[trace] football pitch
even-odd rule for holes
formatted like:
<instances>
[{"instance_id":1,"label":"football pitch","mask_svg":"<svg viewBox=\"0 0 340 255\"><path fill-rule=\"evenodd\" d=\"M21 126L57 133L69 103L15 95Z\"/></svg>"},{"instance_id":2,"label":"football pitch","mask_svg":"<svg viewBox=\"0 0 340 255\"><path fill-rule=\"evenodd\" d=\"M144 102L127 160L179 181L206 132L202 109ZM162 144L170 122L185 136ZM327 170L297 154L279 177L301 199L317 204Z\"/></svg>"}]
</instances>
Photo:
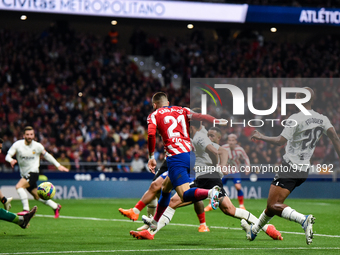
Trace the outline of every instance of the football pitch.
<instances>
[{"instance_id":1,"label":"football pitch","mask_svg":"<svg viewBox=\"0 0 340 255\"><path fill-rule=\"evenodd\" d=\"M286 201L291 207L304 214L311 213L317 218L314 227L314 237L312 245L306 245L304 232L300 225L275 216L271 221L282 234L284 241L276 241L269 238L265 233L261 232L253 242L246 241L245 232L241 230L239 220L225 215L219 210L207 212L206 217L207 224L210 228L210 232L204 233L198 233L198 220L192 205L177 210L171 224L162 229L156 236L154 240L138 240L129 235L129 230L135 230L142 225L141 215L146 214L146 207L140 214L139 221L133 222L119 213L118 208L128 209L134 206L138 199L86 199L82 200L64 200L56 201L63 205L60 219L53 219L53 210L39 202L30 201L30 206L38 205L38 212L31 222L31 226L25 230L14 224L0 221L0 255L9 254L129 254L221 254L229 253L236 254L271 254L275 253L304 254L310 253L317 254L340 254L340 200L289 199ZM245 200L245 207L258 218L265 207L266 200ZM17 212L22 209L21 202L17 200L12 203L12 212ZM233 200L234 204L238 206L238 202Z\"/></svg>"}]
</instances>

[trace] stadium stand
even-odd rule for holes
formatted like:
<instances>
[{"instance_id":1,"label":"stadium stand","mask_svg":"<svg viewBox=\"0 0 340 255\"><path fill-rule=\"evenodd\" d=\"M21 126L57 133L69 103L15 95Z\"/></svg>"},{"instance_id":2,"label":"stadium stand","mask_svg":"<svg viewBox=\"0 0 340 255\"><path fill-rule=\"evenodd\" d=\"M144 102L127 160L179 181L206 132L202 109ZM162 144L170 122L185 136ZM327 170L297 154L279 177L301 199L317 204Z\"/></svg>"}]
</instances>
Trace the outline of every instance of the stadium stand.
<instances>
[{"instance_id":1,"label":"stadium stand","mask_svg":"<svg viewBox=\"0 0 340 255\"><path fill-rule=\"evenodd\" d=\"M220 37L212 43L206 40L201 30L195 30L185 39L162 35L152 36L141 30L136 30L130 40L135 55L152 56L166 68L163 73L165 86L157 79L140 71L137 64L128 58L126 51L112 46L109 38L91 34L78 33L70 29L65 30L57 26L52 26L40 33L28 32L18 32L4 29L0 30L0 83L1 89L0 122L0 132L5 141L2 155L6 153L11 143L21 138L24 125L31 125L35 127L37 140L57 158L62 157L71 163L71 171L108 171L133 172L130 166L123 163L131 162L136 154L145 162L147 157L146 134L146 118L153 109L149 102L154 91L163 91L171 95L171 104L190 106L190 96L188 92L190 78L199 77L215 78L222 77L238 77L242 78L257 77L289 78L296 77L339 77L339 38L331 35L300 43L263 40L263 37ZM280 163L283 149L267 145L250 143L249 138L252 128L225 128L223 132L225 142L227 133L232 132L238 134L240 142L250 157L251 163L261 162ZM315 107L327 109L327 114L338 132L340 131L340 103L339 99L340 87L325 85L316 89L318 97ZM335 161L335 153L327 139L323 138L316 149L315 161L322 163L325 159ZM182 76L182 86L179 90L172 87L170 77L174 71ZM157 138L157 156L163 157L163 148L161 140ZM266 107L266 101L258 101L259 108ZM318 1L301 1L313 4ZM110 167L110 162L120 163ZM338 1L327 1L335 5ZM4 164L4 157L0 157L0 161ZM265 1L269 4L279 1ZM88 163L85 167L80 162Z\"/></svg>"}]
</instances>

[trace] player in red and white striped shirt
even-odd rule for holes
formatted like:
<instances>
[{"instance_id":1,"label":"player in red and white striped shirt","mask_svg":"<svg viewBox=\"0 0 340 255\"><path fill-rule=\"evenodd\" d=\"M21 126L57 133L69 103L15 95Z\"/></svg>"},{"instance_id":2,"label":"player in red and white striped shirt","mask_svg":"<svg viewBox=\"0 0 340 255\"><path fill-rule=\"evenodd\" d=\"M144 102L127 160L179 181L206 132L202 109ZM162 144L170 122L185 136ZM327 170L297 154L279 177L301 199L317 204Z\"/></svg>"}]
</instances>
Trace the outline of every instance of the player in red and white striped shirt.
<instances>
[{"instance_id":1,"label":"player in red and white striped shirt","mask_svg":"<svg viewBox=\"0 0 340 255\"><path fill-rule=\"evenodd\" d=\"M157 229L157 223L163 213L169 204L171 191L173 187L183 202L194 202L202 200L208 197L212 198L212 206L215 210L219 204L218 198L219 188L215 187L210 190L195 188L190 188L189 184L190 180L189 176L190 166L190 160L194 157L190 156L191 144L189 134L189 121L192 119L201 121L204 120L217 123L218 121L213 117L209 115L204 115L196 113L187 108L175 106L169 106L169 102L166 94L161 91L153 95L152 103L155 110L148 118L148 139L149 159L148 166L153 174L157 164L154 155L156 140L157 129L162 138L167 157L168 171L168 176L164 181L161 194L154 218L152 220L142 217L144 222L150 226L151 232ZM140 238L153 239L153 234L148 230L140 231Z\"/></svg>"},{"instance_id":2,"label":"player in red and white striped shirt","mask_svg":"<svg viewBox=\"0 0 340 255\"><path fill-rule=\"evenodd\" d=\"M244 196L241 184L241 176L239 170L240 170L241 162L240 160L243 160L247 167L250 167L250 162L248 157L244 150L241 146L237 144L237 136L234 134L229 134L228 137L227 144L221 146L227 150L229 155L228 160L228 164L230 165L230 169L236 168L236 171L232 172L224 177L227 178L232 178L236 189L238 194L237 193L239 204L240 209L245 209L244 202ZM209 211L213 209L208 205L205 209L205 211Z\"/></svg>"},{"instance_id":3,"label":"player in red and white striped shirt","mask_svg":"<svg viewBox=\"0 0 340 255\"><path fill-rule=\"evenodd\" d=\"M243 160L247 167L250 167L250 163L249 158L242 147L241 146L237 144L237 136L234 134L229 134L228 137L227 144L223 145L222 147L226 149L228 151L229 155L229 159L228 161L229 165L237 167L236 168L236 172L234 172L226 176L228 178L233 178L234 185L236 189L238 194L237 193L240 208L245 209L244 204L244 196L241 184L241 176L239 170L240 170L241 162L240 160Z\"/></svg>"}]
</instances>

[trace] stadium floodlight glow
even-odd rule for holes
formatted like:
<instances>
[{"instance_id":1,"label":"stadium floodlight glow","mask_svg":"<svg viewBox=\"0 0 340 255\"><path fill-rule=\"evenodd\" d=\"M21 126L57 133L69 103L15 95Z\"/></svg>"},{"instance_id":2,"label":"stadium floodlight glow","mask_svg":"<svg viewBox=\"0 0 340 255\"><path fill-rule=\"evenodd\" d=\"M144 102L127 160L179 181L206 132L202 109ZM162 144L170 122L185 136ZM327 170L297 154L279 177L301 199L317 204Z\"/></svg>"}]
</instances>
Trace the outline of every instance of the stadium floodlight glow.
<instances>
[{"instance_id":1,"label":"stadium floodlight glow","mask_svg":"<svg viewBox=\"0 0 340 255\"><path fill-rule=\"evenodd\" d=\"M26 20L27 18L27 16L25 15L21 15L20 19L22 20Z\"/></svg>"},{"instance_id":2,"label":"stadium floodlight glow","mask_svg":"<svg viewBox=\"0 0 340 255\"><path fill-rule=\"evenodd\" d=\"M80 97L82 97L83 93L81 92L79 92L78 95Z\"/></svg>"},{"instance_id":3,"label":"stadium floodlight glow","mask_svg":"<svg viewBox=\"0 0 340 255\"><path fill-rule=\"evenodd\" d=\"M192 24L188 24L187 27L189 29L193 29L194 27L194 25Z\"/></svg>"},{"instance_id":4,"label":"stadium floodlight glow","mask_svg":"<svg viewBox=\"0 0 340 255\"><path fill-rule=\"evenodd\" d=\"M277 32L277 28L275 27L273 27L269 30L274 33Z\"/></svg>"},{"instance_id":5,"label":"stadium floodlight glow","mask_svg":"<svg viewBox=\"0 0 340 255\"><path fill-rule=\"evenodd\" d=\"M111 23L111 25L117 25L118 22L116 20L112 20Z\"/></svg>"}]
</instances>

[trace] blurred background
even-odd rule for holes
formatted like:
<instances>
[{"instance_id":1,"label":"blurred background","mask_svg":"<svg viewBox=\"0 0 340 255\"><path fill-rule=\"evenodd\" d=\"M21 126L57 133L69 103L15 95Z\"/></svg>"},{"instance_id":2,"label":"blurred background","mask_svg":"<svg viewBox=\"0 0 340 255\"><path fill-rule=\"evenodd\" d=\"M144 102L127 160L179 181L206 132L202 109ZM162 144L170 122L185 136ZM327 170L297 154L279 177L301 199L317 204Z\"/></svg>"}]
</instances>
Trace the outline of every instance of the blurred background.
<instances>
[{"instance_id":1,"label":"blurred background","mask_svg":"<svg viewBox=\"0 0 340 255\"><path fill-rule=\"evenodd\" d=\"M69 195L73 187L78 198L92 196L81 182L92 181L111 181L107 185L110 194L99 194L94 196L120 197L119 189L123 185L138 186L125 196L138 198L148 186L153 175L147 172L147 131L146 118L152 112L151 97L156 91L165 91L169 96L171 105L190 106L190 78L338 78L340 61L340 0L323 1L313 0L284 1L268 0L230 1L225 0L209 1L51 1L7 0L0 3L0 135L4 140L0 161L0 185L12 192L13 186L19 178L18 165L13 170L4 158L12 143L22 138L24 126L34 126L36 138L60 163L70 169L70 173L58 173L54 167L42 159L40 173L59 185L60 198L74 198ZM251 164L262 163L280 164L284 147L268 147L250 142L251 128L227 128L223 129L223 143L229 133L237 133L239 144L246 149ZM315 86L318 101L315 110L327 115L339 134L340 128L340 88L336 82ZM314 179L326 186L338 184L339 160L329 140L324 136L316 146L312 164L334 164L333 173L326 172ZM245 176L245 186L249 191L253 186L257 198L266 197L264 185L269 186L269 181L253 183ZM156 158L160 165L164 159L162 140L157 137ZM257 94L259 108L269 106L262 94L269 94L267 89ZM331 197L340 196L331 192L320 196ZM283 130L278 127L271 134L278 135Z\"/></svg>"}]
</instances>

